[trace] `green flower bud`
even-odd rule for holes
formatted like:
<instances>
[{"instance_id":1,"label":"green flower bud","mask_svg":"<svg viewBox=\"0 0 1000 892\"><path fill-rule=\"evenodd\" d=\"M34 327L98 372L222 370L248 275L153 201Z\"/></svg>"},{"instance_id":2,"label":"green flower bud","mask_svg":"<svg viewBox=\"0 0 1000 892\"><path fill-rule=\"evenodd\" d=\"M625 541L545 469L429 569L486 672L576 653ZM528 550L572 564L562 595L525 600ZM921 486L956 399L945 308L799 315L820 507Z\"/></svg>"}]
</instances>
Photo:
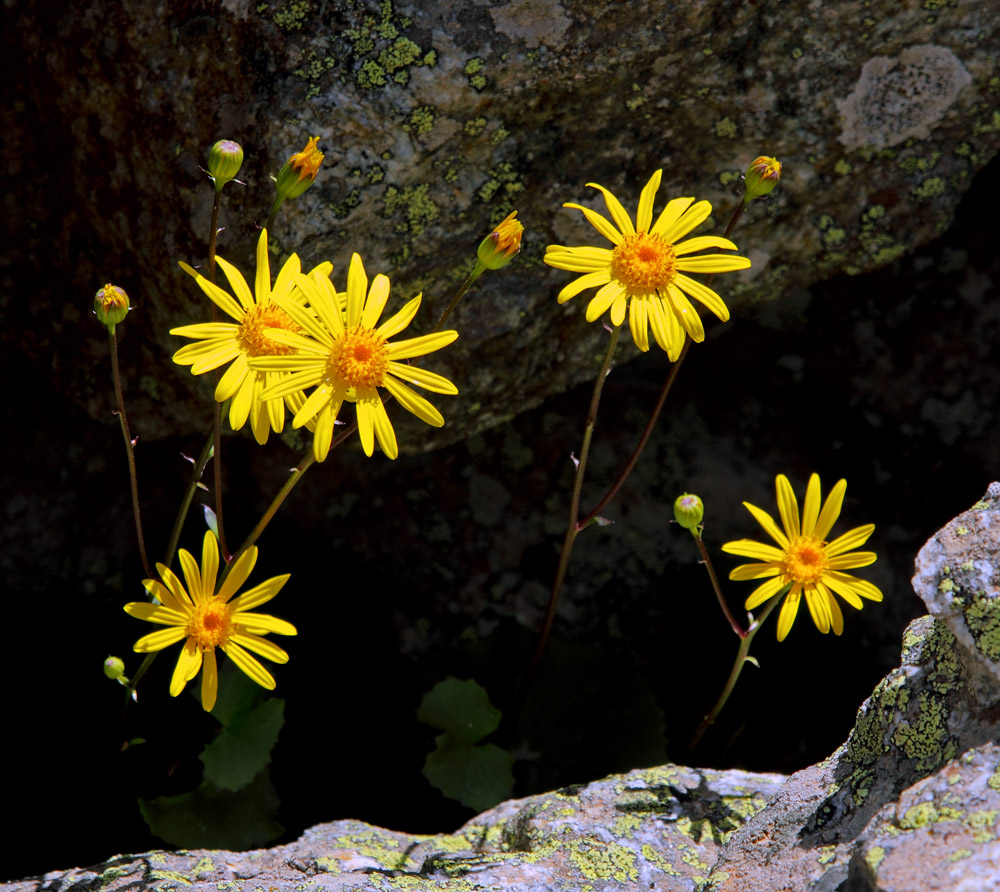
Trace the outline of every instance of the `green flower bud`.
<instances>
[{"instance_id":1,"label":"green flower bud","mask_svg":"<svg viewBox=\"0 0 1000 892\"><path fill-rule=\"evenodd\" d=\"M213 179L217 191L221 190L225 184L236 177L242 165L244 156L242 147L236 142L229 140L220 140L210 148L207 174Z\"/></svg>"},{"instance_id":2,"label":"green flower bud","mask_svg":"<svg viewBox=\"0 0 1000 892\"><path fill-rule=\"evenodd\" d=\"M94 311L99 321L108 327L113 332L116 325L124 320L130 308L130 304L128 296L124 290L109 283L97 291L94 297Z\"/></svg>"},{"instance_id":3,"label":"green flower bud","mask_svg":"<svg viewBox=\"0 0 1000 892\"><path fill-rule=\"evenodd\" d=\"M684 528L689 530L697 535L704 516L704 507L700 498L696 495L685 493L676 499L674 505L674 514L676 522Z\"/></svg>"},{"instance_id":4,"label":"green flower bud","mask_svg":"<svg viewBox=\"0 0 1000 892\"><path fill-rule=\"evenodd\" d=\"M109 679L118 680L124 675L124 663L122 659L114 656L110 656L104 661L103 668L104 673Z\"/></svg>"},{"instance_id":5,"label":"green flower bud","mask_svg":"<svg viewBox=\"0 0 1000 892\"><path fill-rule=\"evenodd\" d=\"M747 201L762 197L771 192L778 182L780 178L782 167L779 161L775 158L764 156L758 156L748 167L744 177Z\"/></svg>"},{"instance_id":6,"label":"green flower bud","mask_svg":"<svg viewBox=\"0 0 1000 892\"><path fill-rule=\"evenodd\" d=\"M514 211L496 227L494 231L482 241L477 251L478 260L486 269L497 270L508 264L518 254L523 231L523 225L515 219L517 211Z\"/></svg>"},{"instance_id":7,"label":"green flower bud","mask_svg":"<svg viewBox=\"0 0 1000 892\"><path fill-rule=\"evenodd\" d=\"M324 155L315 148L320 137L316 136L311 138L304 149L300 152L293 154L281 169L276 179L277 198L279 202L289 198L296 198L307 190L315 180Z\"/></svg>"}]
</instances>

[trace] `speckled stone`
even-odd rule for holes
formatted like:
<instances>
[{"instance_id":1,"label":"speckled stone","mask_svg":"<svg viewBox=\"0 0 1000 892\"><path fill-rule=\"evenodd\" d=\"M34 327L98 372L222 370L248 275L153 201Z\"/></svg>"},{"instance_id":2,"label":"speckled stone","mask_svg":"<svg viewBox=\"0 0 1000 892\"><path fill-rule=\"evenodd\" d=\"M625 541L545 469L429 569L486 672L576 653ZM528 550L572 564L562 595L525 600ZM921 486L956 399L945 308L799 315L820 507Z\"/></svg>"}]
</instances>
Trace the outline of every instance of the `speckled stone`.
<instances>
[{"instance_id":1,"label":"speckled stone","mask_svg":"<svg viewBox=\"0 0 1000 892\"><path fill-rule=\"evenodd\" d=\"M2 332L94 417L105 417L106 346L88 320L90 295L108 280L125 287L137 308L121 330L131 404L147 439L206 423L209 385L172 366L170 327L203 319L207 303L176 261L204 262L212 191L200 168L213 141L234 138L247 150L241 180L226 188L219 253L247 270L256 231L272 200L270 176L315 133L328 157L315 186L283 211L272 233L277 259L295 250L308 268L330 258L339 282L352 251L360 251L371 271L391 274L394 300L424 292L429 323L468 271L472 251L491 226L516 207L527 228L521 258L482 282L453 318L462 338L433 364L460 384L461 396L442 405L448 424L421 437L415 448L430 448L498 424L591 375L602 330L583 321L582 299L559 307L553 297L568 277L541 264L545 244L600 242L579 213L560 208L567 200L600 205L588 181L609 186L631 210L652 170L665 169L661 200L681 194L708 198L718 210L701 232L721 232L734 206L739 173L757 154L777 155L784 164L783 182L770 201L753 206L734 236L754 267L716 282L737 315L749 304L775 300L838 272L858 273L884 265L943 232L972 177L998 150L1000 20L976 0L896 4L887 16L861 0L832 4L736 4L723 0L684 3L530 2L257 2L230 0L204 9L163 3L99 3L61 8L11 3L2 40L13 65L12 100L0 110L6 147L3 267L8 321Z\"/></svg>"}]
</instances>

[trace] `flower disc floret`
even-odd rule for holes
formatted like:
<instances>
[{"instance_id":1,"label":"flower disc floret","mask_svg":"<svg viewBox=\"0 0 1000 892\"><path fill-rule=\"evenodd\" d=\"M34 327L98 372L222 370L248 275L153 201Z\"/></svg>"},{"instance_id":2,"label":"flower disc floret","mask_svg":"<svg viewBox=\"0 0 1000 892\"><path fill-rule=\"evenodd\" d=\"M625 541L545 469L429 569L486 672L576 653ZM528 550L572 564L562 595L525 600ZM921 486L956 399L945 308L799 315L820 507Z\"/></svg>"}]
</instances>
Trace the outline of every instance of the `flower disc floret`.
<instances>
[{"instance_id":1,"label":"flower disc floret","mask_svg":"<svg viewBox=\"0 0 1000 892\"><path fill-rule=\"evenodd\" d=\"M308 303L308 308L287 297L274 297L275 302L288 313L303 333L270 329L268 335L293 349L289 355L249 358L250 367L263 372L279 371L289 373L285 379L262 392L262 399L275 399L306 388L315 387L293 418L293 427L315 423L313 450L316 461L324 461L331 447L334 425L344 402L355 402L360 441L366 454L372 456L376 439L386 456L395 460L399 448L379 390L382 386L406 409L432 426L443 426L444 417L428 400L409 387L410 383L435 393L457 394L456 386L445 377L401 361L432 353L455 340L457 331L444 331L396 342L390 339L409 325L422 302L419 294L386 321L378 324L389 297L390 283L386 275L375 276L370 288L361 258L354 253L349 269L346 294L338 294L328 277L295 276L296 285Z\"/></svg>"},{"instance_id":2,"label":"flower disc floret","mask_svg":"<svg viewBox=\"0 0 1000 892\"><path fill-rule=\"evenodd\" d=\"M275 679L252 654L256 654L276 663L287 663L288 655L282 648L262 636L270 633L294 636L298 631L290 623L269 615L251 612L255 608L271 600L289 579L288 575L273 577L237 596L237 592L251 574L259 551L253 546L235 561L224 581L218 583L219 555L216 536L207 530L203 540L201 567L189 552L180 549L179 560L184 578L184 583L164 564L156 564L161 580L145 579L143 583L153 602L130 602L124 608L131 616L166 627L141 638L134 646L134 651L142 653L154 652L184 641L170 684L170 695L175 696L202 670L201 702L205 711L211 711L217 698L218 680L216 649L221 649L251 679L266 689L275 689Z\"/></svg>"},{"instance_id":3,"label":"flower disc floret","mask_svg":"<svg viewBox=\"0 0 1000 892\"><path fill-rule=\"evenodd\" d=\"M661 236L641 232L625 238L612 252L611 270L614 277L625 285L628 295L642 295L654 290L665 288L676 279L677 267L677 257L673 245L665 241Z\"/></svg>"},{"instance_id":4,"label":"flower disc floret","mask_svg":"<svg viewBox=\"0 0 1000 892\"><path fill-rule=\"evenodd\" d=\"M843 617L835 594L857 609L862 607L862 598L877 602L883 599L881 591L871 583L843 571L871 565L876 559L875 553L851 550L865 543L874 531L874 525L859 526L829 542L825 540L839 516L846 491L846 480L840 480L833 488L821 508L821 489L818 475L812 474L809 481L801 518L796 497L787 478L781 474L775 480L782 528L766 512L744 501L745 506L778 546L743 539L726 543L721 547L724 552L756 559L758 563L739 565L729 575L732 580L766 580L753 591L746 601L746 610L753 610L771 598L787 590L778 621L777 636L779 641L786 637L794 621L803 595L816 627L824 634L832 630L839 636L843 630Z\"/></svg>"},{"instance_id":5,"label":"flower disc floret","mask_svg":"<svg viewBox=\"0 0 1000 892\"><path fill-rule=\"evenodd\" d=\"M678 358L687 336L697 343L704 339L704 329L698 312L689 298L697 300L724 322L729 318L729 310L717 293L687 273L720 273L749 268L750 260L733 254L696 254L710 247L736 251L736 245L724 237L703 236L677 241L709 218L711 203L687 198L672 199L653 222L653 205L663 171L656 171L641 192L635 224L613 193L596 183L587 184L602 192L611 220L582 205L570 203L564 206L580 210L597 231L612 243L613 248L553 245L547 246L544 261L552 267L584 274L559 291L558 302L563 303L590 287L599 289L587 307L586 317L591 323L610 310L610 322L616 326L623 324L627 309L632 338L641 351L648 351L650 328L656 341L672 361Z\"/></svg>"},{"instance_id":6,"label":"flower disc floret","mask_svg":"<svg viewBox=\"0 0 1000 892\"><path fill-rule=\"evenodd\" d=\"M331 348L325 381L334 387L338 381L343 381L356 390L360 388L373 388L384 385L389 364L387 340L376 331L354 325L333 343Z\"/></svg>"}]
</instances>

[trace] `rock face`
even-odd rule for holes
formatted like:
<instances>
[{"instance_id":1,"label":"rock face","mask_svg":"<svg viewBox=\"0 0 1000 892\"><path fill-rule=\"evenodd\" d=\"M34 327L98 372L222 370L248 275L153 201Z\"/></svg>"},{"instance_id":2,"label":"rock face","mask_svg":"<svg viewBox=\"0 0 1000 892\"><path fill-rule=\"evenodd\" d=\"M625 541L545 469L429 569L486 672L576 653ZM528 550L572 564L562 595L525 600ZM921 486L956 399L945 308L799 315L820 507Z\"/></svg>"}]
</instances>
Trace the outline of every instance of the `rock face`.
<instances>
[{"instance_id":1,"label":"rock face","mask_svg":"<svg viewBox=\"0 0 1000 892\"><path fill-rule=\"evenodd\" d=\"M444 443L497 423L592 374L601 329L585 324L579 300L559 308L552 294L568 277L540 265L545 243L597 244L594 231L562 202L599 204L587 181L611 187L632 211L651 171L665 168L661 199L689 194L710 199L718 209L709 231L721 231L734 205L737 175L756 154L775 154L785 163L784 183L769 203L754 206L735 238L754 260L752 269L718 283L732 307L773 299L839 271L860 272L883 265L943 231L971 178L998 150L995 61L1000 52L1000 20L976 0L898 3L884 19L860 1L831 4L733 4L725 0L686 3L528 2L255 2L232 0L211 6L97 3L63 8L11 3L3 50L18 62L12 86L18 98L0 111L7 143L4 267L8 342L14 342L95 417L105 417L106 364L100 332L88 320L91 294L107 280L124 286L139 309L122 329L131 406L147 440L208 419L204 389L168 362L177 345L168 328L202 319L206 303L175 262L204 262L212 192L200 168L213 141L230 137L246 147L245 187L226 187L220 253L245 269L272 197L268 176L316 133L328 157L316 186L284 210L272 233L278 253L299 252L307 268L330 258L340 287L351 251L360 251L372 271L390 273L400 299L423 289L429 307L440 308L467 271L472 251L492 224L516 207L528 228L521 259L487 280L454 317L462 336L440 365L462 390L442 431L419 438L420 446Z\"/></svg>"},{"instance_id":2,"label":"rock face","mask_svg":"<svg viewBox=\"0 0 1000 892\"><path fill-rule=\"evenodd\" d=\"M292 845L252 853L201 851L120 856L89 870L58 872L6 886L13 892L32 889L217 889L219 883L283 889L299 885L340 890L438 890L643 889L726 892L852 890L976 892L994 887L1000 864L1000 687L995 676L994 642L1000 595L1000 483L993 483L982 501L944 527L919 554L914 586L933 614L911 623L904 636L902 665L881 682L859 711L857 723L845 744L826 760L788 777L663 766L506 803L487 811L450 836L418 837L347 821L317 826Z\"/></svg>"}]
</instances>

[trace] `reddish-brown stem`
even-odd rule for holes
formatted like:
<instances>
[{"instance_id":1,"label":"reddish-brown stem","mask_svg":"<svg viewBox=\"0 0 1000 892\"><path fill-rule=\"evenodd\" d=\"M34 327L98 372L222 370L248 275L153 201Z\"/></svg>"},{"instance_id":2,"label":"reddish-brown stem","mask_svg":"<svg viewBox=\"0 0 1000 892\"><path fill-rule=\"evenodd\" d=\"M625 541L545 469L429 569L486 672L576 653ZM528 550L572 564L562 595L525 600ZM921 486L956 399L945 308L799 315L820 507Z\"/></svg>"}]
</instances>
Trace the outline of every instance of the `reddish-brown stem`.
<instances>
[{"instance_id":1,"label":"reddish-brown stem","mask_svg":"<svg viewBox=\"0 0 1000 892\"><path fill-rule=\"evenodd\" d=\"M109 326L109 346L111 358L113 383L117 402L117 412L125 444L130 480L132 504L140 559L147 577L153 576L145 548L138 492L138 486L133 443L127 422L119 366L116 335L113 327Z\"/></svg>"}]
</instances>

